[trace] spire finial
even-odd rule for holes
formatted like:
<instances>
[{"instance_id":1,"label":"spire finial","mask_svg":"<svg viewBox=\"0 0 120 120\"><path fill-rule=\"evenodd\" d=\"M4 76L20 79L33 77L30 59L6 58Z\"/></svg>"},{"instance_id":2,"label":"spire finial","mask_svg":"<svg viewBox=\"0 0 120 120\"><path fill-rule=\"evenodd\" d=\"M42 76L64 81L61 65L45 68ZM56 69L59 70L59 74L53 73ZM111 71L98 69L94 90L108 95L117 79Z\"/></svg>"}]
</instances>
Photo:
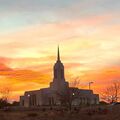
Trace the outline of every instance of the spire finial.
<instances>
[{"instance_id":1,"label":"spire finial","mask_svg":"<svg viewBox=\"0 0 120 120\"><path fill-rule=\"evenodd\" d=\"M59 44L58 47L58 53L57 60L60 61L60 55L59 48Z\"/></svg>"}]
</instances>

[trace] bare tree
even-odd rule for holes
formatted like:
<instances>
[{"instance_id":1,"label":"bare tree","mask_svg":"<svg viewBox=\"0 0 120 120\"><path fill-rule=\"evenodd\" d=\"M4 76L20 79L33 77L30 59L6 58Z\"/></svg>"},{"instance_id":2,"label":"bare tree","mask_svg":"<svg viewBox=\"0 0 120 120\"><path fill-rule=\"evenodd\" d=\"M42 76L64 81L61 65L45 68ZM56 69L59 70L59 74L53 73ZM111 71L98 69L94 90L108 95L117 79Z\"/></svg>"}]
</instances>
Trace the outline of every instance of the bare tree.
<instances>
[{"instance_id":1,"label":"bare tree","mask_svg":"<svg viewBox=\"0 0 120 120\"><path fill-rule=\"evenodd\" d=\"M57 95L61 104L62 105L68 107L71 111L73 101L78 97L79 91L77 88L81 85L82 87L80 80L79 76L78 78L77 76L70 84L70 89L69 87L65 89L62 91L57 92Z\"/></svg>"},{"instance_id":2,"label":"bare tree","mask_svg":"<svg viewBox=\"0 0 120 120\"><path fill-rule=\"evenodd\" d=\"M112 82L111 85L106 88L101 95L101 98L107 102L111 103L115 102L119 102L117 101L120 100L120 81L116 80Z\"/></svg>"},{"instance_id":3,"label":"bare tree","mask_svg":"<svg viewBox=\"0 0 120 120\"><path fill-rule=\"evenodd\" d=\"M0 99L7 101L8 101L10 94L11 91L10 90L7 86L6 88L4 88L0 89Z\"/></svg>"},{"instance_id":4,"label":"bare tree","mask_svg":"<svg viewBox=\"0 0 120 120\"><path fill-rule=\"evenodd\" d=\"M77 89L73 88L69 89L71 88L67 88L66 90L65 88L65 91L58 92L57 94L60 101L61 105L65 106L69 108L70 111L72 107L72 102L78 97L79 91Z\"/></svg>"},{"instance_id":5,"label":"bare tree","mask_svg":"<svg viewBox=\"0 0 120 120\"><path fill-rule=\"evenodd\" d=\"M81 83L79 77L75 77L77 78L74 78L74 80L70 82L70 87L78 87L80 84Z\"/></svg>"},{"instance_id":6,"label":"bare tree","mask_svg":"<svg viewBox=\"0 0 120 120\"><path fill-rule=\"evenodd\" d=\"M71 87L80 88L78 87L83 88L87 86L83 84L82 84L79 76L75 78L70 82L70 87Z\"/></svg>"},{"instance_id":7,"label":"bare tree","mask_svg":"<svg viewBox=\"0 0 120 120\"><path fill-rule=\"evenodd\" d=\"M9 105L8 100L10 93L10 89L8 88L4 88L0 90L0 108L3 108Z\"/></svg>"}]
</instances>

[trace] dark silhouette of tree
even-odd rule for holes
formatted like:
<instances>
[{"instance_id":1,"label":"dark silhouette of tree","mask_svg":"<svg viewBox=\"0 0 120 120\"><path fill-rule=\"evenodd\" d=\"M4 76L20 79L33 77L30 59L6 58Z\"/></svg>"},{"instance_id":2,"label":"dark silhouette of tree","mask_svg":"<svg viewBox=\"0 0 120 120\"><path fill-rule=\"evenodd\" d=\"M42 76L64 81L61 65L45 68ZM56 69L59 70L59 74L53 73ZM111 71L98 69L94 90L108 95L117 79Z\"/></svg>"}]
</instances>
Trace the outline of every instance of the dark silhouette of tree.
<instances>
[{"instance_id":1,"label":"dark silhouette of tree","mask_svg":"<svg viewBox=\"0 0 120 120\"><path fill-rule=\"evenodd\" d=\"M71 110L73 102L79 95L79 91L78 88L81 84L82 87L81 81L80 83L80 79L81 78L78 77L74 78L74 80L70 83L70 87L69 88L65 88L64 90L57 92L57 95L59 99L60 103L62 106L66 106L69 110Z\"/></svg>"},{"instance_id":2,"label":"dark silhouette of tree","mask_svg":"<svg viewBox=\"0 0 120 120\"><path fill-rule=\"evenodd\" d=\"M0 108L1 108L5 107L9 105L8 100L10 93L10 89L8 88L4 88L0 90Z\"/></svg>"},{"instance_id":3,"label":"dark silhouette of tree","mask_svg":"<svg viewBox=\"0 0 120 120\"><path fill-rule=\"evenodd\" d=\"M79 76L77 77L75 77L70 83L70 87L81 88L85 88L87 86L83 84L82 84Z\"/></svg>"},{"instance_id":4,"label":"dark silhouette of tree","mask_svg":"<svg viewBox=\"0 0 120 120\"><path fill-rule=\"evenodd\" d=\"M112 82L111 85L106 88L101 95L101 98L107 102L111 103L115 102L119 102L117 101L120 100L120 81L116 80Z\"/></svg>"},{"instance_id":5,"label":"dark silhouette of tree","mask_svg":"<svg viewBox=\"0 0 120 120\"><path fill-rule=\"evenodd\" d=\"M69 110L71 110L73 101L77 98L79 93L77 89L73 88L68 88L64 90L65 91L57 92L57 93L59 100L62 106L66 106Z\"/></svg>"},{"instance_id":6,"label":"dark silhouette of tree","mask_svg":"<svg viewBox=\"0 0 120 120\"><path fill-rule=\"evenodd\" d=\"M10 105L6 100L0 99L0 109Z\"/></svg>"},{"instance_id":7,"label":"dark silhouette of tree","mask_svg":"<svg viewBox=\"0 0 120 120\"><path fill-rule=\"evenodd\" d=\"M20 103L16 101L15 101L10 105L15 106L19 106Z\"/></svg>"}]
</instances>

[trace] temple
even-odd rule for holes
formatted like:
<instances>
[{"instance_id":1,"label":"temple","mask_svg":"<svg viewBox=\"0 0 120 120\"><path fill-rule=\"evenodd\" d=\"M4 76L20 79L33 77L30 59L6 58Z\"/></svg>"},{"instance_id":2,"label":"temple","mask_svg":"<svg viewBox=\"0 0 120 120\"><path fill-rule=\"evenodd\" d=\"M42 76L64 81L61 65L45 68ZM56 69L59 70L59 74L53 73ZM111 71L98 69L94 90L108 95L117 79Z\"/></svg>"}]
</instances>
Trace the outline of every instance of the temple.
<instances>
[{"instance_id":1,"label":"temple","mask_svg":"<svg viewBox=\"0 0 120 120\"><path fill-rule=\"evenodd\" d=\"M73 87L69 87L69 83L67 81L66 83L64 72L64 66L62 62L61 63L59 48L58 46L57 56L57 60L54 66L53 70L54 76L53 75L53 80L50 84L50 87L48 88L44 88L39 90L31 91L26 91L24 94L24 96L20 96L20 105L26 107L32 107L48 105L47 106L53 105L54 106L63 104L63 99L67 99L68 102L70 98L71 100L72 98L72 105L80 105L95 104L99 104L99 95L93 93L93 90L80 89Z\"/></svg>"}]
</instances>

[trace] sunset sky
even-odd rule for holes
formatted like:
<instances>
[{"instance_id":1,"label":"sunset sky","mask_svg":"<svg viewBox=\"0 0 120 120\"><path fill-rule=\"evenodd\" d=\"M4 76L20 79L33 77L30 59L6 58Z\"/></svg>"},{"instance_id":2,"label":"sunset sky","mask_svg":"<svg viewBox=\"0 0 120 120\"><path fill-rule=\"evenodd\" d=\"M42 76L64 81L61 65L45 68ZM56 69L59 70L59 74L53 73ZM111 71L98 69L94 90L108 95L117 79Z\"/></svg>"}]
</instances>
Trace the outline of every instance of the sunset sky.
<instances>
[{"instance_id":1,"label":"sunset sky","mask_svg":"<svg viewBox=\"0 0 120 120\"><path fill-rule=\"evenodd\" d=\"M88 88L88 82L93 81L92 89L93 89L95 93L98 93L113 80L120 79L120 0L0 0L0 89L7 88L11 90L10 100L19 100L19 96L24 94L24 91L34 90L50 86L48 82L52 81L53 75L53 66L56 60L57 50L58 43L60 47L60 51L62 62L64 63L66 80L71 81L78 77L80 78L81 84L84 84L85 88Z\"/></svg>"}]
</instances>

